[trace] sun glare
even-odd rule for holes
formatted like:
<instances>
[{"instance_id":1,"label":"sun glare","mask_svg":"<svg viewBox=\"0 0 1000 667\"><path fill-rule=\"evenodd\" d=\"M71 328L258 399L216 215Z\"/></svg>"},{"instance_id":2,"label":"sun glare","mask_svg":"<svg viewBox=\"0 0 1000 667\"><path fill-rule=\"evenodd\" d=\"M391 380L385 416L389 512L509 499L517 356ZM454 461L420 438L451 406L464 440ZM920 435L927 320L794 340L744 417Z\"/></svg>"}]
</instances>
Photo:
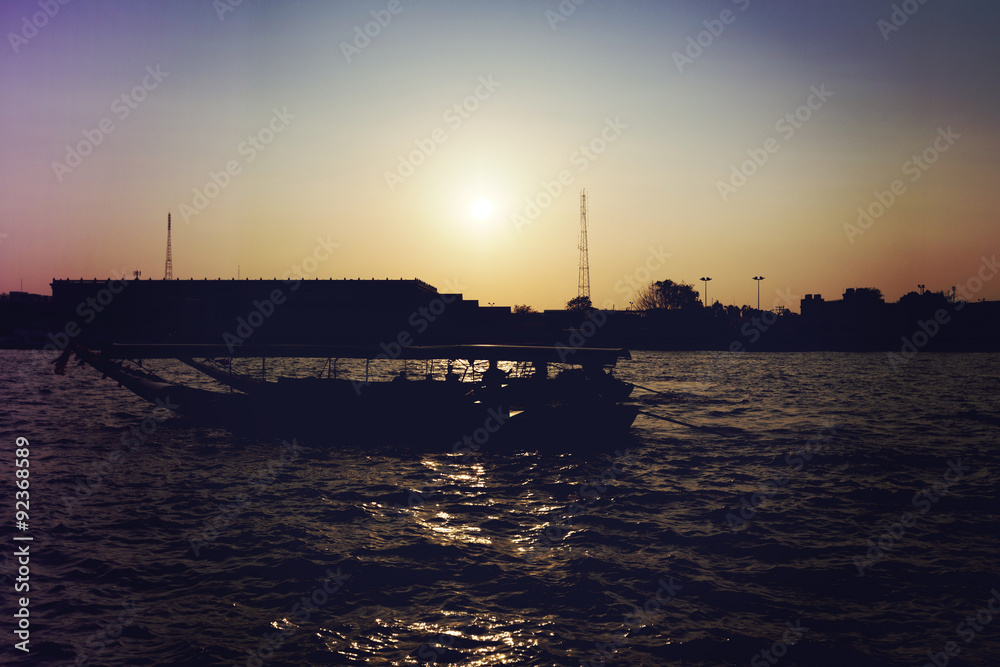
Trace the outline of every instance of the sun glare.
<instances>
[{"instance_id":1,"label":"sun glare","mask_svg":"<svg viewBox=\"0 0 1000 667\"><path fill-rule=\"evenodd\" d=\"M470 213L476 220L483 221L487 220L492 214L494 210L493 204L487 199L482 197L473 201L470 206Z\"/></svg>"}]
</instances>

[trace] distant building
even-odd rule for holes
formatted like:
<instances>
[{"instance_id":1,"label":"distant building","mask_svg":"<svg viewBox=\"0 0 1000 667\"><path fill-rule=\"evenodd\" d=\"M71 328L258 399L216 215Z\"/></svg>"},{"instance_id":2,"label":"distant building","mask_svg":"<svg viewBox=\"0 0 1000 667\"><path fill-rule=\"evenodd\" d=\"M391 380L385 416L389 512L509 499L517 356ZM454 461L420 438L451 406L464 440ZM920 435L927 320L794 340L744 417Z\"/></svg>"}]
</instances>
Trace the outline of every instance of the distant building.
<instances>
[{"instance_id":1,"label":"distant building","mask_svg":"<svg viewBox=\"0 0 1000 667\"><path fill-rule=\"evenodd\" d=\"M12 292L0 294L0 301L13 304L42 304L49 303L52 298L47 295L42 295L19 291L10 291Z\"/></svg>"},{"instance_id":2,"label":"distant building","mask_svg":"<svg viewBox=\"0 0 1000 667\"><path fill-rule=\"evenodd\" d=\"M813 317L818 316L822 309L825 302L821 294L806 294L804 298L800 300L800 312L803 317Z\"/></svg>"},{"instance_id":3,"label":"distant building","mask_svg":"<svg viewBox=\"0 0 1000 667\"><path fill-rule=\"evenodd\" d=\"M374 344L408 336L422 343L449 342L461 336L467 327L475 324L478 302L464 300L461 294L439 294L436 288L420 280L148 280L55 280L51 282L54 308L69 317L76 317L93 341L138 342L211 343L236 338L254 344L281 342Z\"/></svg>"}]
</instances>

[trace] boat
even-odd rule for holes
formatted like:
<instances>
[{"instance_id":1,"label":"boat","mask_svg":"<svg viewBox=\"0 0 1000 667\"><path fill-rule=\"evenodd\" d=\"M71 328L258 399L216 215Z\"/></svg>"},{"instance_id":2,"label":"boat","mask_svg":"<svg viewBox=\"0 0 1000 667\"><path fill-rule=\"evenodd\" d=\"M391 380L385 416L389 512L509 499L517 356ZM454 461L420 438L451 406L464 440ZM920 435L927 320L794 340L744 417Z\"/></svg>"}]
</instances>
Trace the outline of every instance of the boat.
<instances>
[{"instance_id":1,"label":"boat","mask_svg":"<svg viewBox=\"0 0 1000 667\"><path fill-rule=\"evenodd\" d=\"M401 347L391 358L405 362L438 362L430 368L440 370L413 378L404 370L391 380L370 378L369 362L390 358L383 348L353 346L280 345L246 346L166 344L108 344L97 350L77 345L67 348L56 362L56 373L64 374L71 354L145 400L200 422L218 424L231 429L295 435L399 442L440 441L441 437L514 443L556 443L574 448L626 434L637 414L637 407L623 403L634 386L612 376L617 360L632 358L625 349L475 344ZM232 360L260 357L263 370L268 358L327 358L327 377L256 377L232 371ZM228 392L181 385L136 365L147 359L177 359L229 388ZM365 378L345 378L332 371L339 359L365 360ZM465 363L462 377L451 371L454 362ZM567 367L552 376L548 365L559 364ZM498 369L500 361L512 367L507 373ZM490 367L481 373L478 369L485 363Z\"/></svg>"}]
</instances>

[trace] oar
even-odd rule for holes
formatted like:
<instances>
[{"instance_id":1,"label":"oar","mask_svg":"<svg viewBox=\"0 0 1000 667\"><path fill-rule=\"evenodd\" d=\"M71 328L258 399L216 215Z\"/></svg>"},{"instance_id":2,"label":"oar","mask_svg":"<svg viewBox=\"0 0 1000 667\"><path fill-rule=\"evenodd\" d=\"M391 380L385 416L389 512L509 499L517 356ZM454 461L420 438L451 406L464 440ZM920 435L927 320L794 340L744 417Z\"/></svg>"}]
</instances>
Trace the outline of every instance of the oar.
<instances>
[{"instance_id":1,"label":"oar","mask_svg":"<svg viewBox=\"0 0 1000 667\"><path fill-rule=\"evenodd\" d=\"M633 386L640 389L650 392L658 394L669 397L673 395L678 395L675 393L670 394L656 390L637 384L633 382Z\"/></svg>"},{"instance_id":2,"label":"oar","mask_svg":"<svg viewBox=\"0 0 1000 667\"><path fill-rule=\"evenodd\" d=\"M637 384L633 382L632 385L637 388L653 393L658 394L673 400L678 400L677 397L684 397L690 400L690 395L677 393L678 392L668 393L659 391Z\"/></svg>"},{"instance_id":3,"label":"oar","mask_svg":"<svg viewBox=\"0 0 1000 667\"><path fill-rule=\"evenodd\" d=\"M697 425L645 411L639 409L638 413L642 414L680 425L695 429L707 431L722 436L722 433L709 427Z\"/></svg>"}]
</instances>

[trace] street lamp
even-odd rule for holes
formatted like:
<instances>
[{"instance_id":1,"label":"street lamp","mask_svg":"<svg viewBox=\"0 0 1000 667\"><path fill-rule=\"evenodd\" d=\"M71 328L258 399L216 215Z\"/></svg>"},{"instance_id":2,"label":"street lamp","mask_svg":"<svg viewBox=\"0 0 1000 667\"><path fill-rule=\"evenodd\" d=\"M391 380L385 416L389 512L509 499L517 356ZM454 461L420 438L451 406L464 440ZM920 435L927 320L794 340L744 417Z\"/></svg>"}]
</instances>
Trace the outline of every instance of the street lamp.
<instances>
[{"instance_id":1,"label":"street lamp","mask_svg":"<svg viewBox=\"0 0 1000 667\"><path fill-rule=\"evenodd\" d=\"M712 278L710 277L703 277L699 279L699 280L703 281L705 285L705 298L704 296L705 303L705 307L709 307L707 305L707 282L712 280Z\"/></svg>"},{"instance_id":2,"label":"street lamp","mask_svg":"<svg viewBox=\"0 0 1000 667\"><path fill-rule=\"evenodd\" d=\"M757 283L757 310L760 311L760 281L766 279L762 276L754 276L753 278Z\"/></svg>"}]
</instances>

